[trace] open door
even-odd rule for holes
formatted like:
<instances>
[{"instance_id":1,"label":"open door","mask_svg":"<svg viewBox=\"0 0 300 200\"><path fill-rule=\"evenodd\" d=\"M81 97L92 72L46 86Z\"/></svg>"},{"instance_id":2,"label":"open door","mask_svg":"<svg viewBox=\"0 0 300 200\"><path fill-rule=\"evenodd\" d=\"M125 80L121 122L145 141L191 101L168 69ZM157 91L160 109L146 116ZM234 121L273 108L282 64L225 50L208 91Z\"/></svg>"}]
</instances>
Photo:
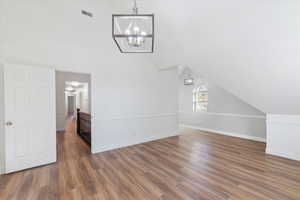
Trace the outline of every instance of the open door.
<instances>
[{"instance_id":1,"label":"open door","mask_svg":"<svg viewBox=\"0 0 300 200\"><path fill-rule=\"evenodd\" d=\"M8 173L34 167L51 163L56 162L56 139L55 116L55 73L54 69L49 68L7 64L4 68L5 112L5 172Z\"/></svg>"}]
</instances>

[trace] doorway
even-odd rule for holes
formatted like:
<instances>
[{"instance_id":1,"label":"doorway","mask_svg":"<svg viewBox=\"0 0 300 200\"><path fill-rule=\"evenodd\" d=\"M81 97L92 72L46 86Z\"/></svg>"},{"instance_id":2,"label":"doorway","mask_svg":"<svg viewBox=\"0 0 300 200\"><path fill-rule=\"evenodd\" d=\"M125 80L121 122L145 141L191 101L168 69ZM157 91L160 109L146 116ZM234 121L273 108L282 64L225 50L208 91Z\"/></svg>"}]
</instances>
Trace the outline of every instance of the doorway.
<instances>
[{"instance_id":1,"label":"doorway","mask_svg":"<svg viewBox=\"0 0 300 200\"><path fill-rule=\"evenodd\" d=\"M58 161L67 157L72 156L72 157L91 153L91 143L92 139L91 134L91 78L90 74L56 71L56 111L57 131Z\"/></svg>"},{"instance_id":2,"label":"doorway","mask_svg":"<svg viewBox=\"0 0 300 200\"><path fill-rule=\"evenodd\" d=\"M4 63L0 68L0 99L5 111L0 117L1 123L3 120L4 127L1 126L1 132L4 132L3 149L0 148L1 157L0 158L0 172L9 173L52 163L63 160L67 157L80 157L91 153L91 143L92 139L91 134L91 78L90 74L76 73L55 71L55 69L49 67L45 67L29 64L16 64Z\"/></svg>"},{"instance_id":3,"label":"doorway","mask_svg":"<svg viewBox=\"0 0 300 200\"><path fill-rule=\"evenodd\" d=\"M75 101L75 96L73 95L71 96L67 96L67 108L68 116L74 116L76 108Z\"/></svg>"}]
</instances>

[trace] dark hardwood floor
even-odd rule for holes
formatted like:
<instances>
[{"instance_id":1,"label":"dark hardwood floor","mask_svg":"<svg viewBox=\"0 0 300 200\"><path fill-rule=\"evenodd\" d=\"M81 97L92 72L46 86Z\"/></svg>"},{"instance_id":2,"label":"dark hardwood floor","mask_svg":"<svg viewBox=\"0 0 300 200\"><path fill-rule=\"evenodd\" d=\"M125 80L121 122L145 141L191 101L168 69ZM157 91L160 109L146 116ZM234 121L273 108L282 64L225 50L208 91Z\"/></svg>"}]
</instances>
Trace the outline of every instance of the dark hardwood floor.
<instances>
[{"instance_id":1,"label":"dark hardwood floor","mask_svg":"<svg viewBox=\"0 0 300 200\"><path fill-rule=\"evenodd\" d=\"M93 199L125 200L129 199L144 200L167 199L172 200L181 199L222 200L300 200L300 162L264 155L265 144L231 137L190 130L185 130L182 136L169 138L107 152L91 155L89 147L75 134L74 124L71 120L66 133L58 133L58 162L54 164L7 175L0 176L0 199L34 200L59 199L67 200L76 199L88 200Z\"/></svg>"}]
</instances>

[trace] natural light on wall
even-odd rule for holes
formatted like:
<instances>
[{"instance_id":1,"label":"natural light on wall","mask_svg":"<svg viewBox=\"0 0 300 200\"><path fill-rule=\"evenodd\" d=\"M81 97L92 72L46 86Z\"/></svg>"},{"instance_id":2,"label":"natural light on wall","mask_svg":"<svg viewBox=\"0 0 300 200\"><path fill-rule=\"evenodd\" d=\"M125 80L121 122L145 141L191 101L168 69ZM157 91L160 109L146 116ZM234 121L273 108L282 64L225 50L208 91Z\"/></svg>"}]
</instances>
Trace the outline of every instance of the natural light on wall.
<instances>
[{"instance_id":1,"label":"natural light on wall","mask_svg":"<svg viewBox=\"0 0 300 200\"><path fill-rule=\"evenodd\" d=\"M208 91L206 86L202 85L193 89L193 112L207 112L208 104Z\"/></svg>"}]
</instances>

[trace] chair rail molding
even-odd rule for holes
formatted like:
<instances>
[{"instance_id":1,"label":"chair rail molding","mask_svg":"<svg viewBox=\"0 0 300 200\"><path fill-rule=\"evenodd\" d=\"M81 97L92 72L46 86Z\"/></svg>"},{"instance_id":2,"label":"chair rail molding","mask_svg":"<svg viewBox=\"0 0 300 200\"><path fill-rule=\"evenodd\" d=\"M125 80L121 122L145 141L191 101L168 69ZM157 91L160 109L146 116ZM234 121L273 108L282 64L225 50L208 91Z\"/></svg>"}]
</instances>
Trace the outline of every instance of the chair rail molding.
<instances>
[{"instance_id":1,"label":"chair rail molding","mask_svg":"<svg viewBox=\"0 0 300 200\"><path fill-rule=\"evenodd\" d=\"M272 124L284 124L300 126L300 115L280 115L268 114L267 117L267 123Z\"/></svg>"},{"instance_id":2,"label":"chair rail molding","mask_svg":"<svg viewBox=\"0 0 300 200\"><path fill-rule=\"evenodd\" d=\"M130 146L147 142L160 139L179 135L178 126L178 113L161 113L157 114L137 115L132 115L116 116L104 118L94 119L94 125L98 127L98 129L112 136L112 138L106 138L101 140L101 144L97 144L93 143L97 140L92 139L92 149L92 153L97 153L120 148ZM98 137L98 135L92 130L92 138ZM121 137L125 139L118 141L114 140L115 137L119 138Z\"/></svg>"},{"instance_id":3,"label":"chair rail molding","mask_svg":"<svg viewBox=\"0 0 300 200\"><path fill-rule=\"evenodd\" d=\"M160 114L144 115L136 115L120 116L116 116L109 118L104 118L97 120L99 121L103 121L120 120L127 120L142 119L153 118L157 118L173 116L177 116L179 114L177 113L160 113Z\"/></svg>"},{"instance_id":4,"label":"chair rail molding","mask_svg":"<svg viewBox=\"0 0 300 200\"><path fill-rule=\"evenodd\" d=\"M225 116L230 117L247 118L251 118L262 119L266 119L266 116L262 115L251 115L241 114L229 113L225 113L209 112L186 112L180 111L177 113L181 114L198 115L212 115Z\"/></svg>"}]
</instances>

